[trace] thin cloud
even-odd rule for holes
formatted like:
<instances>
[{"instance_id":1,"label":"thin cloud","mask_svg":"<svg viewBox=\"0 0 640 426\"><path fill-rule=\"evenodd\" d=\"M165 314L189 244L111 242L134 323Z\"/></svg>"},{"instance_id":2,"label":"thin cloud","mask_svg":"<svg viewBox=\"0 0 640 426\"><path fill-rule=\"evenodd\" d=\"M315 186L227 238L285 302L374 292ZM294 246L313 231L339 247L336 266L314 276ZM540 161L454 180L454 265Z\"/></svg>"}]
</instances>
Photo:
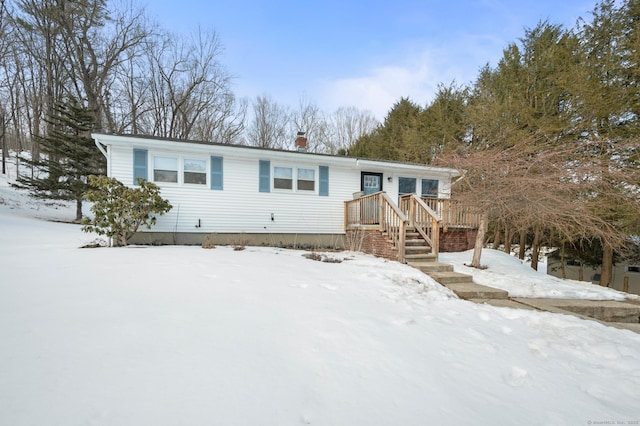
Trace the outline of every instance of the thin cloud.
<instances>
[{"instance_id":1,"label":"thin cloud","mask_svg":"<svg viewBox=\"0 0 640 426\"><path fill-rule=\"evenodd\" d=\"M418 104L424 106L433 99L439 84L467 84L476 78L479 68L487 61L478 58L478 52L487 50L488 46L479 46L467 55L460 51L452 50L448 52L438 48L426 48L421 52L406 53L406 57L411 59L400 64L393 64L372 68L361 76L342 78L326 82L320 90L322 103L336 108L340 106L354 106L372 111L378 119L382 120L394 104L402 97L407 97ZM486 40L475 39L480 43L486 44Z\"/></svg>"}]
</instances>

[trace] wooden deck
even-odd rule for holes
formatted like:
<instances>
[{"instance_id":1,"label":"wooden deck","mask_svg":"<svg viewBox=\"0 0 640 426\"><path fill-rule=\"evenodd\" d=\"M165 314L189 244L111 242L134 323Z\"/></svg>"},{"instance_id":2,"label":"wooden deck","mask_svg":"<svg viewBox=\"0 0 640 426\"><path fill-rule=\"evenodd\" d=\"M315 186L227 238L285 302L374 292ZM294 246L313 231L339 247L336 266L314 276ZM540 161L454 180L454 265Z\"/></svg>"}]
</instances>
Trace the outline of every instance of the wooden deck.
<instances>
[{"instance_id":1,"label":"wooden deck","mask_svg":"<svg viewBox=\"0 0 640 426\"><path fill-rule=\"evenodd\" d=\"M344 222L345 230L352 230L361 227L377 227L379 231L387 235L387 239L391 241L397 250L399 260L405 262L405 238L408 230L417 232L422 238L431 251L431 255L437 259L439 251L439 232L446 232L448 228L477 228L479 223L479 214L450 199L421 198L414 194L401 196L398 205L383 191L345 202L344 215Z\"/></svg>"}]
</instances>

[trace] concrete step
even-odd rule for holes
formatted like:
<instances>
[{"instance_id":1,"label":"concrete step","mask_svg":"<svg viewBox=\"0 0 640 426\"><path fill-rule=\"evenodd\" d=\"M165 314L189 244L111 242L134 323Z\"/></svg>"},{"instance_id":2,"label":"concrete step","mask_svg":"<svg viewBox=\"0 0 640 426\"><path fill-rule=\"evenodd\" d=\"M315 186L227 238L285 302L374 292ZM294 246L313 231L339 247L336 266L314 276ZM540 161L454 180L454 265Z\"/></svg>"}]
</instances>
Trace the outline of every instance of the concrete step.
<instances>
[{"instance_id":1,"label":"concrete step","mask_svg":"<svg viewBox=\"0 0 640 426\"><path fill-rule=\"evenodd\" d=\"M437 272L453 272L453 266L449 264L440 263L436 261L432 261L430 262L413 262L407 263L411 266L415 268L420 270L426 274Z\"/></svg>"},{"instance_id":2,"label":"concrete step","mask_svg":"<svg viewBox=\"0 0 640 426\"><path fill-rule=\"evenodd\" d=\"M607 300L602 301L563 299L535 299L515 298L519 303L526 304L535 308L552 312L573 314L585 318L595 319L604 322L640 324L640 306L624 302Z\"/></svg>"},{"instance_id":3,"label":"concrete step","mask_svg":"<svg viewBox=\"0 0 640 426\"><path fill-rule=\"evenodd\" d=\"M417 262L415 263L426 262L434 262L437 260L437 256L434 254L406 254L405 252L405 261L408 263L412 263Z\"/></svg>"},{"instance_id":4,"label":"concrete step","mask_svg":"<svg viewBox=\"0 0 640 426\"><path fill-rule=\"evenodd\" d=\"M435 272L428 274L434 279L441 284L446 285L452 283L469 283L473 284L473 280L471 275L459 273L451 271L445 272Z\"/></svg>"},{"instance_id":5,"label":"concrete step","mask_svg":"<svg viewBox=\"0 0 640 426\"><path fill-rule=\"evenodd\" d=\"M505 307L514 309L533 310L533 311L537 310L536 308L526 305L520 303L514 300L510 299L468 299L469 301L480 304L485 304L497 307Z\"/></svg>"},{"instance_id":6,"label":"concrete step","mask_svg":"<svg viewBox=\"0 0 640 426\"><path fill-rule=\"evenodd\" d=\"M474 300L481 299L485 300L489 299L493 300L497 299L508 300L508 292L503 290L497 289L468 282L454 282L452 283L441 283L446 287L453 291L456 295L462 299L469 300Z\"/></svg>"}]
</instances>

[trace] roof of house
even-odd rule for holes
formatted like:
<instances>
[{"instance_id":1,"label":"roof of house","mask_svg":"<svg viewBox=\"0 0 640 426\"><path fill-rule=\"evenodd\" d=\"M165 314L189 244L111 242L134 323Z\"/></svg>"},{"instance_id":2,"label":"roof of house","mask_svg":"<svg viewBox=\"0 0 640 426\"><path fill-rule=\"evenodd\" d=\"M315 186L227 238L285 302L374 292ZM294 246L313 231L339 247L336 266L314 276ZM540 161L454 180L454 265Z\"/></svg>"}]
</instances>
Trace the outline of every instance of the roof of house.
<instances>
[{"instance_id":1,"label":"roof of house","mask_svg":"<svg viewBox=\"0 0 640 426\"><path fill-rule=\"evenodd\" d=\"M227 144L214 142L160 137L145 135L121 134L112 134L94 133L91 135L98 143L109 144L108 142L132 143L136 140L146 141L150 143L161 142L165 147L172 143L200 146L217 147L225 149L230 149L247 150L247 152L261 152L290 155L295 156L314 156L341 161L354 161L358 163L382 165L385 164L392 168L404 168L408 166L412 168L427 168L433 171L447 174L453 177L461 175L457 170L450 168L435 167L426 164L388 160L374 159L358 157L344 156L303 151L266 148L235 144Z\"/></svg>"}]
</instances>

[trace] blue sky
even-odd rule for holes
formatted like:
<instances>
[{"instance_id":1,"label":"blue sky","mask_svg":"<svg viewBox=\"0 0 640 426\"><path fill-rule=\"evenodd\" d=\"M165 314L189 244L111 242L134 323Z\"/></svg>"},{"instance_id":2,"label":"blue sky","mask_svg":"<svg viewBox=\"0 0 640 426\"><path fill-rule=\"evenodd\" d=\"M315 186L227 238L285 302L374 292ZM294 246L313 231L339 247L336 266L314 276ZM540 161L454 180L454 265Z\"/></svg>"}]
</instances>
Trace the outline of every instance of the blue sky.
<instances>
[{"instance_id":1,"label":"blue sky","mask_svg":"<svg viewBox=\"0 0 640 426\"><path fill-rule=\"evenodd\" d=\"M302 96L328 113L342 106L354 106L372 111L380 120L394 104L403 95L424 106L432 99L438 83L469 83L475 79L480 68L487 63L495 65L506 45L523 36L525 28L532 28L543 19L572 28L579 17L589 19L596 0L510 0L446 1L416 0L374 1L325 0L321 1L197 0L155 0L147 5L148 14L163 27L177 33L190 33L198 27L217 31L225 50L221 61L234 76L234 91L238 96L252 99L265 93L279 103L295 107Z\"/></svg>"}]
</instances>

